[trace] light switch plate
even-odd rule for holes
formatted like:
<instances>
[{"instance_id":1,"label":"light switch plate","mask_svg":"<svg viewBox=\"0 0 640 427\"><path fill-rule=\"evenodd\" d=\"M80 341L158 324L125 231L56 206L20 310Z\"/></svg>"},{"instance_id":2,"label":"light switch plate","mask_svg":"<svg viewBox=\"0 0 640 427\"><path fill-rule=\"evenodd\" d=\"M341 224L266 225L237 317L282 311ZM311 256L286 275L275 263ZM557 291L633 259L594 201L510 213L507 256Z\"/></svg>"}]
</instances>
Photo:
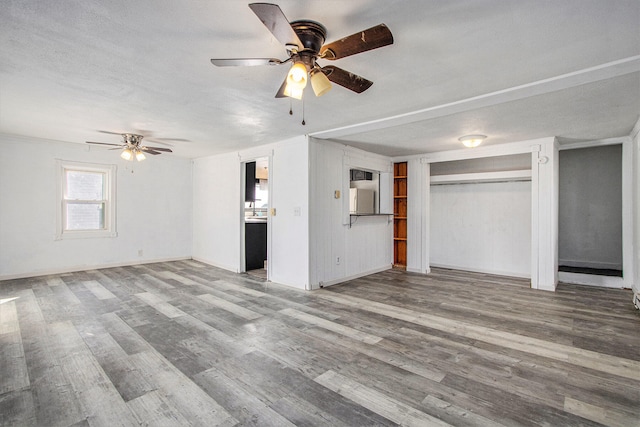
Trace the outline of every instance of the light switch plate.
<instances>
[{"instance_id":1,"label":"light switch plate","mask_svg":"<svg viewBox=\"0 0 640 427\"><path fill-rule=\"evenodd\" d=\"M276 216L276 208L271 208L271 216Z\"/></svg>"},{"instance_id":2,"label":"light switch plate","mask_svg":"<svg viewBox=\"0 0 640 427\"><path fill-rule=\"evenodd\" d=\"M334 198L337 199L341 198L340 197L340 190L335 190L334 194Z\"/></svg>"}]
</instances>

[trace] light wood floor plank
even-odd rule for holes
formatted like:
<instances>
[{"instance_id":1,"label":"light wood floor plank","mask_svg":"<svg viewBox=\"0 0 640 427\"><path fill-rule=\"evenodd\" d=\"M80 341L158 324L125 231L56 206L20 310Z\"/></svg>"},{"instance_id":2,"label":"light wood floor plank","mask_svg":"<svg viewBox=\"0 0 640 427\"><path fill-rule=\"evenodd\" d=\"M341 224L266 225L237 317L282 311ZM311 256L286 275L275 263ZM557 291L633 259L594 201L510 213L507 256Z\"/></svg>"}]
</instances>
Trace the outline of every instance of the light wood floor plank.
<instances>
[{"instance_id":1,"label":"light wood floor plank","mask_svg":"<svg viewBox=\"0 0 640 427\"><path fill-rule=\"evenodd\" d=\"M330 295L319 296L339 303L396 318L427 327L509 348L534 354L621 376L640 381L640 361L632 360L590 351L529 337L524 336L432 315L417 312L386 304L368 301L361 298L342 295L338 297Z\"/></svg>"},{"instance_id":2,"label":"light wood floor plank","mask_svg":"<svg viewBox=\"0 0 640 427\"><path fill-rule=\"evenodd\" d=\"M20 331L17 313L15 300L13 299L7 298L2 300L2 302L0 305L0 335L8 334L12 334Z\"/></svg>"},{"instance_id":3,"label":"light wood floor plank","mask_svg":"<svg viewBox=\"0 0 640 427\"><path fill-rule=\"evenodd\" d=\"M91 425L102 426L129 426L135 423L135 419L123 400L72 324L67 321L50 325L50 331L59 344L57 348L57 358L61 362L63 372L72 385L74 390L73 399L77 399L84 411L85 416Z\"/></svg>"},{"instance_id":4,"label":"light wood floor plank","mask_svg":"<svg viewBox=\"0 0 640 427\"><path fill-rule=\"evenodd\" d=\"M164 315L169 318L173 318L182 316L187 315L183 311L164 301L163 298L159 297L154 294L148 292L136 294L135 296Z\"/></svg>"},{"instance_id":5,"label":"light wood floor plank","mask_svg":"<svg viewBox=\"0 0 640 427\"><path fill-rule=\"evenodd\" d=\"M87 281L82 284L98 299L101 300L116 298L116 296L98 282L96 281Z\"/></svg>"},{"instance_id":6,"label":"light wood floor plank","mask_svg":"<svg viewBox=\"0 0 640 427\"><path fill-rule=\"evenodd\" d=\"M28 388L30 384L21 336L20 331L17 331L0 335L0 365L3 368L0 375L0 395Z\"/></svg>"},{"instance_id":7,"label":"light wood floor plank","mask_svg":"<svg viewBox=\"0 0 640 427\"><path fill-rule=\"evenodd\" d=\"M172 279L184 285L197 285L197 282L184 276L182 276L171 271L163 271L159 273L160 276L167 279Z\"/></svg>"},{"instance_id":8,"label":"light wood floor plank","mask_svg":"<svg viewBox=\"0 0 640 427\"><path fill-rule=\"evenodd\" d=\"M92 328L81 334L84 341L103 370L122 398L126 402L152 391L153 389L144 376L136 369L132 369L129 359L129 355L123 350L109 333Z\"/></svg>"},{"instance_id":9,"label":"light wood floor plank","mask_svg":"<svg viewBox=\"0 0 640 427\"><path fill-rule=\"evenodd\" d=\"M128 406L131 410L141 426L152 426L165 427L184 426L189 425L189 421L185 418L162 397L158 391L151 391L145 394L127 402Z\"/></svg>"},{"instance_id":10,"label":"light wood floor plank","mask_svg":"<svg viewBox=\"0 0 640 427\"><path fill-rule=\"evenodd\" d=\"M233 314L243 318L247 320L254 320L262 317L262 314L255 312L233 303L221 298L216 297L210 294L204 294L197 297L213 306L229 312Z\"/></svg>"},{"instance_id":11,"label":"light wood floor plank","mask_svg":"<svg viewBox=\"0 0 640 427\"><path fill-rule=\"evenodd\" d=\"M385 349L386 340L374 345L367 344L335 334L327 334L320 330L308 330L307 334L315 336L331 343L339 345L380 361L403 370L413 373L427 379L438 382L442 380L446 374L444 371L429 367L428 365L418 360L413 359L406 354L401 352Z\"/></svg>"},{"instance_id":12,"label":"light wood floor plank","mask_svg":"<svg viewBox=\"0 0 640 427\"><path fill-rule=\"evenodd\" d=\"M65 284L63 280L59 277L57 276L53 276L51 277L47 277L46 280L48 286L58 286L63 285Z\"/></svg>"},{"instance_id":13,"label":"light wood floor plank","mask_svg":"<svg viewBox=\"0 0 640 427\"><path fill-rule=\"evenodd\" d=\"M47 425L45 424L38 424L36 417L35 404L31 390L27 389L22 389L14 391L0 394L0 426L30 426Z\"/></svg>"},{"instance_id":14,"label":"light wood floor plank","mask_svg":"<svg viewBox=\"0 0 640 427\"><path fill-rule=\"evenodd\" d=\"M29 290L22 293L20 297L16 302L19 309L19 318L21 326L21 330L24 335L23 344L33 398L33 413L28 415L28 419L35 419L34 425L61 426L73 425L86 419L77 399L75 399L72 385L63 372L55 348L57 344L45 321L33 291ZM16 422L20 426L23 422Z\"/></svg>"},{"instance_id":15,"label":"light wood floor plank","mask_svg":"<svg viewBox=\"0 0 640 427\"><path fill-rule=\"evenodd\" d=\"M434 396L428 395L422 402L425 408L431 413L455 426L499 427L504 425L474 413L465 409L449 403Z\"/></svg>"},{"instance_id":16,"label":"light wood floor plank","mask_svg":"<svg viewBox=\"0 0 640 427\"><path fill-rule=\"evenodd\" d=\"M285 427L294 426L291 422L273 410L267 405L252 394L250 389L248 390L239 383L228 377L215 369L210 369L197 375L194 379L207 393L217 401L224 405L231 414L242 424L251 424L263 426Z\"/></svg>"},{"instance_id":17,"label":"light wood floor plank","mask_svg":"<svg viewBox=\"0 0 640 427\"><path fill-rule=\"evenodd\" d=\"M0 425L73 426L110 425L297 425L382 426L443 423L459 426L633 426L640 411L640 333L640 313L632 308L630 291L560 284L555 293L530 290L527 280L434 268L429 276L390 270L310 292L211 267L198 261L185 260L68 273L0 282Z\"/></svg>"},{"instance_id":18,"label":"light wood floor plank","mask_svg":"<svg viewBox=\"0 0 640 427\"><path fill-rule=\"evenodd\" d=\"M280 313L319 327L336 332L342 335L370 344L374 344L382 340L382 338L348 327L339 324L328 320L289 308L281 310Z\"/></svg>"},{"instance_id":19,"label":"light wood floor plank","mask_svg":"<svg viewBox=\"0 0 640 427\"><path fill-rule=\"evenodd\" d=\"M600 423L604 425L625 427L626 426L632 426L636 427L640 426L640 413L630 414L625 414L609 409L590 404L566 396L564 406L566 411L584 418Z\"/></svg>"},{"instance_id":20,"label":"light wood floor plank","mask_svg":"<svg viewBox=\"0 0 640 427\"><path fill-rule=\"evenodd\" d=\"M157 389L161 397L178 410L182 416L189 420L190 424L196 426L233 426L238 422L223 408L187 377L169 363L162 357L154 352L142 352L131 356L130 360L133 366L140 370Z\"/></svg>"},{"instance_id":21,"label":"light wood floor plank","mask_svg":"<svg viewBox=\"0 0 640 427\"><path fill-rule=\"evenodd\" d=\"M379 414L392 421L405 426L449 426L451 425L421 411L404 404L377 391L362 385L344 376L332 371L327 372L316 378L315 381L351 400Z\"/></svg>"},{"instance_id":22,"label":"light wood floor plank","mask_svg":"<svg viewBox=\"0 0 640 427\"><path fill-rule=\"evenodd\" d=\"M234 284L224 280L218 280L211 283L213 287L223 290L230 290L234 291L257 298L261 298L267 295L265 292L259 291L239 285Z\"/></svg>"}]
</instances>

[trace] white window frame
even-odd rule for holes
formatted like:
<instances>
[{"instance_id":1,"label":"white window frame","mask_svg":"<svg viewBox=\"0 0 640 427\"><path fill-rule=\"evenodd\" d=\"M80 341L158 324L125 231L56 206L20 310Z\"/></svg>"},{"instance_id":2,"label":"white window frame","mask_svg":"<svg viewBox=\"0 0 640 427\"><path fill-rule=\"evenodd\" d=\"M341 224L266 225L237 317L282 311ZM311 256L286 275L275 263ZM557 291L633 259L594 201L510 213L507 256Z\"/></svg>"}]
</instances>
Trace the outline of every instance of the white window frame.
<instances>
[{"instance_id":1,"label":"white window frame","mask_svg":"<svg viewBox=\"0 0 640 427\"><path fill-rule=\"evenodd\" d=\"M61 160L56 160L56 181L57 185L56 208L56 240L75 238L94 238L117 237L116 224L116 165L108 165L87 163ZM66 218L66 202L65 198L66 176L66 171L76 171L98 173L105 174L103 200L105 212L104 224L104 228L99 230L65 230Z\"/></svg>"}]
</instances>

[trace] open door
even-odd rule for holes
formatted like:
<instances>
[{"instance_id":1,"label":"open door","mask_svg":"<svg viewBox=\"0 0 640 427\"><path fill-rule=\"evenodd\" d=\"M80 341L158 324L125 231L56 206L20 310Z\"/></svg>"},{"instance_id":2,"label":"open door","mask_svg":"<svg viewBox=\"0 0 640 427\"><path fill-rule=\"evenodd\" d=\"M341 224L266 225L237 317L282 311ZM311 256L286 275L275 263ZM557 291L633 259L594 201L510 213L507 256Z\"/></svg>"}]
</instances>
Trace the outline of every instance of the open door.
<instances>
[{"instance_id":1,"label":"open door","mask_svg":"<svg viewBox=\"0 0 640 427\"><path fill-rule=\"evenodd\" d=\"M266 280L268 279L268 224L269 202L269 159L264 157L245 163L244 207L242 224L244 228L244 271L254 277Z\"/></svg>"}]
</instances>

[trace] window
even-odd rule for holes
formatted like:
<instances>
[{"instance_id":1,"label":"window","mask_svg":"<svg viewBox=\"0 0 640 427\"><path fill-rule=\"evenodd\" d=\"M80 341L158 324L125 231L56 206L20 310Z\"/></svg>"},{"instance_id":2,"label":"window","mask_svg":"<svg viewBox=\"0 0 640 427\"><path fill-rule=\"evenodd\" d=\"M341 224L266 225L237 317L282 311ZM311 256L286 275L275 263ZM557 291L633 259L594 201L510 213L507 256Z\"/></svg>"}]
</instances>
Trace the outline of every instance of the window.
<instances>
[{"instance_id":1,"label":"window","mask_svg":"<svg viewBox=\"0 0 640 427\"><path fill-rule=\"evenodd\" d=\"M115 237L115 175L116 167L112 165L102 165L63 161L58 160L58 178L57 239L68 238L99 237Z\"/></svg>"}]
</instances>

